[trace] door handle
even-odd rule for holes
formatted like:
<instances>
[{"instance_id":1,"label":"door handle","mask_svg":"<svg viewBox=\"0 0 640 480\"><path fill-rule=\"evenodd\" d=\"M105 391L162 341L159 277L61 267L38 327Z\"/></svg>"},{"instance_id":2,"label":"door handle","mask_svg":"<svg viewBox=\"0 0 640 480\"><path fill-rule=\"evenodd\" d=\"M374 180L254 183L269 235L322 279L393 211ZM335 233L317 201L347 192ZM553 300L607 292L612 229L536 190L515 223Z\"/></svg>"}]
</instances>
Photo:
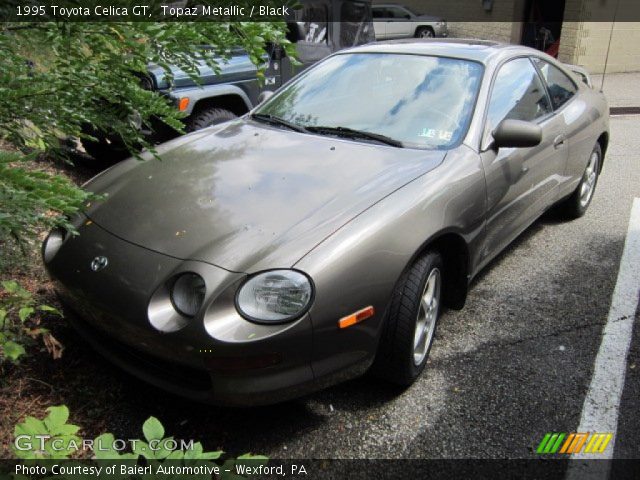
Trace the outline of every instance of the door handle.
<instances>
[{"instance_id":1,"label":"door handle","mask_svg":"<svg viewBox=\"0 0 640 480\"><path fill-rule=\"evenodd\" d=\"M566 137L563 135L558 135L560 136L556 137L553 143L555 149L556 148L557 149L564 145L566 141Z\"/></svg>"}]
</instances>

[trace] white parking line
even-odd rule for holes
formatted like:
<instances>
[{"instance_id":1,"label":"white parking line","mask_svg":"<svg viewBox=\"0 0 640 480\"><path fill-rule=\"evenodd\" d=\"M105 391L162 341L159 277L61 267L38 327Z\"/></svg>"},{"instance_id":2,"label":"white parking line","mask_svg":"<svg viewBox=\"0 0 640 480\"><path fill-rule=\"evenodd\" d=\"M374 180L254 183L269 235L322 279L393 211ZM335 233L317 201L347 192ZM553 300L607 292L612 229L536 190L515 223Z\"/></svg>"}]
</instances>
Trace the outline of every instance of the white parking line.
<instances>
[{"instance_id":1,"label":"white parking line","mask_svg":"<svg viewBox=\"0 0 640 480\"><path fill-rule=\"evenodd\" d=\"M627 356L631 340L634 320L640 294L640 198L634 198L626 239L616 284L613 294L607 322L604 329L602 339L596 359L593 377L584 404L580 424L576 432L591 432L612 433L613 437L608 447L603 454L576 454L571 457L577 459L597 458L599 459L612 458L617 427L620 403L624 385Z\"/></svg>"}]
</instances>

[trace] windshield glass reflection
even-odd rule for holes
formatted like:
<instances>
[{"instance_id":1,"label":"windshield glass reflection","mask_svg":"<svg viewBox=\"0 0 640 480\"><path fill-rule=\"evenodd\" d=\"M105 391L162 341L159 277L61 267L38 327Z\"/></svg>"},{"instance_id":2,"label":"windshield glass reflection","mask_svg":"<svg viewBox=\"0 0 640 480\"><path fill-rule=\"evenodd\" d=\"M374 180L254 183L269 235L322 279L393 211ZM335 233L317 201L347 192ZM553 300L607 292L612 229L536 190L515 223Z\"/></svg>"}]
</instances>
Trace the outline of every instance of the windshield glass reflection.
<instances>
[{"instance_id":1,"label":"windshield glass reflection","mask_svg":"<svg viewBox=\"0 0 640 480\"><path fill-rule=\"evenodd\" d=\"M314 67L258 109L258 113L272 115L300 126L342 127L379 134L397 140L410 147L448 149L460 143L467 131L483 72L482 64L465 60L431 56L396 54L358 53L336 55Z\"/></svg>"}]
</instances>

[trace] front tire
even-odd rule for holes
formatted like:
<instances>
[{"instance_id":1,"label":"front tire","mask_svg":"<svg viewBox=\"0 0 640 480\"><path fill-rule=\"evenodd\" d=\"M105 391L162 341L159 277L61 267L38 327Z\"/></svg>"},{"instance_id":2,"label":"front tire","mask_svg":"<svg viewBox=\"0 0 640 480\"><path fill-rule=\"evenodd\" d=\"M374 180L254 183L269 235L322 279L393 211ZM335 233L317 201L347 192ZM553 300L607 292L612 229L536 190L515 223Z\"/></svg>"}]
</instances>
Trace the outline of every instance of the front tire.
<instances>
[{"instance_id":1,"label":"front tire","mask_svg":"<svg viewBox=\"0 0 640 480\"><path fill-rule=\"evenodd\" d=\"M576 189L571 196L564 201L561 207L566 217L570 219L575 219L583 216L591 203L596 187L602 163L602 151L599 143L596 144L592 152L581 180Z\"/></svg>"},{"instance_id":2,"label":"front tire","mask_svg":"<svg viewBox=\"0 0 640 480\"><path fill-rule=\"evenodd\" d=\"M393 294L373 368L373 372L383 379L404 387L410 386L422 372L426 364L433 340L441 306L443 279L443 260L437 252L428 252L417 260L403 276Z\"/></svg>"},{"instance_id":3,"label":"front tire","mask_svg":"<svg viewBox=\"0 0 640 480\"><path fill-rule=\"evenodd\" d=\"M220 108L205 108L193 114L187 121L187 132L191 132L206 128L217 124L237 118L237 116L232 112L228 110Z\"/></svg>"},{"instance_id":4,"label":"front tire","mask_svg":"<svg viewBox=\"0 0 640 480\"><path fill-rule=\"evenodd\" d=\"M420 27L416 30L415 37L418 38L434 38L435 34L434 30L430 27Z\"/></svg>"}]
</instances>

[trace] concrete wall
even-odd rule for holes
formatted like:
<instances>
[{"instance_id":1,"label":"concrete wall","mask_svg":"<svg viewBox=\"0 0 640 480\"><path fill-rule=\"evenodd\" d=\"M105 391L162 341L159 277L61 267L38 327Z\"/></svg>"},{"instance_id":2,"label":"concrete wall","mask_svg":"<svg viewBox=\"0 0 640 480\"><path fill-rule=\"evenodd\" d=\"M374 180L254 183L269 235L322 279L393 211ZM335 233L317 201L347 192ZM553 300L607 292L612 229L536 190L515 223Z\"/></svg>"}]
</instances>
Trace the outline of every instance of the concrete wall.
<instances>
[{"instance_id":1,"label":"concrete wall","mask_svg":"<svg viewBox=\"0 0 640 480\"><path fill-rule=\"evenodd\" d=\"M449 28L450 36L460 38L475 38L510 43L518 43L520 38L518 25L513 22L449 22Z\"/></svg>"},{"instance_id":2,"label":"concrete wall","mask_svg":"<svg viewBox=\"0 0 640 480\"><path fill-rule=\"evenodd\" d=\"M623 20L637 19L637 4L638 0L565 0L565 21L562 28L559 55L561 61L584 66L592 73L601 73L604 68L610 36L612 41L606 70L610 73L640 71L640 22L628 22ZM450 37L484 39L515 43L519 43L521 39L522 23L524 16L524 0L495 0L491 13L484 11L481 0L464 3L464 13L460 9L460 3L455 0L373 0L373 3L393 3L404 4L420 12L444 17L449 20ZM494 18L512 18L513 21L495 22ZM618 15L614 23L615 6L618 1ZM473 21L451 21L452 18L457 20L462 19Z\"/></svg>"},{"instance_id":3,"label":"concrete wall","mask_svg":"<svg viewBox=\"0 0 640 480\"><path fill-rule=\"evenodd\" d=\"M616 4L612 1L594 0L567 0L565 12L565 17L581 21L563 22L559 59L566 62L584 66L592 73L603 73L608 50L607 72L614 73L640 71L640 22L633 22L623 21L638 15L630 12L633 8L637 13L636 0L619 0L617 14L614 8ZM609 40L612 44L609 49Z\"/></svg>"},{"instance_id":4,"label":"concrete wall","mask_svg":"<svg viewBox=\"0 0 640 480\"><path fill-rule=\"evenodd\" d=\"M460 38L475 38L517 43L520 39L519 25L514 25L513 21L495 22L494 18L519 20L522 16L523 6L523 0L494 0L493 8L489 13L483 9L481 0L473 2L464 2L463 6L455 0L373 0L373 3L395 3L405 5L420 13L443 17L448 20L450 36ZM452 17L455 21L451 21Z\"/></svg>"},{"instance_id":5,"label":"concrete wall","mask_svg":"<svg viewBox=\"0 0 640 480\"><path fill-rule=\"evenodd\" d=\"M565 41L565 28L564 24L561 40L560 59L567 62L585 66L591 73L603 73L608 48L609 56L607 64L607 73L640 71L640 22L581 22L569 25L566 29L572 33ZM609 50L609 42L611 38L611 45Z\"/></svg>"}]
</instances>

